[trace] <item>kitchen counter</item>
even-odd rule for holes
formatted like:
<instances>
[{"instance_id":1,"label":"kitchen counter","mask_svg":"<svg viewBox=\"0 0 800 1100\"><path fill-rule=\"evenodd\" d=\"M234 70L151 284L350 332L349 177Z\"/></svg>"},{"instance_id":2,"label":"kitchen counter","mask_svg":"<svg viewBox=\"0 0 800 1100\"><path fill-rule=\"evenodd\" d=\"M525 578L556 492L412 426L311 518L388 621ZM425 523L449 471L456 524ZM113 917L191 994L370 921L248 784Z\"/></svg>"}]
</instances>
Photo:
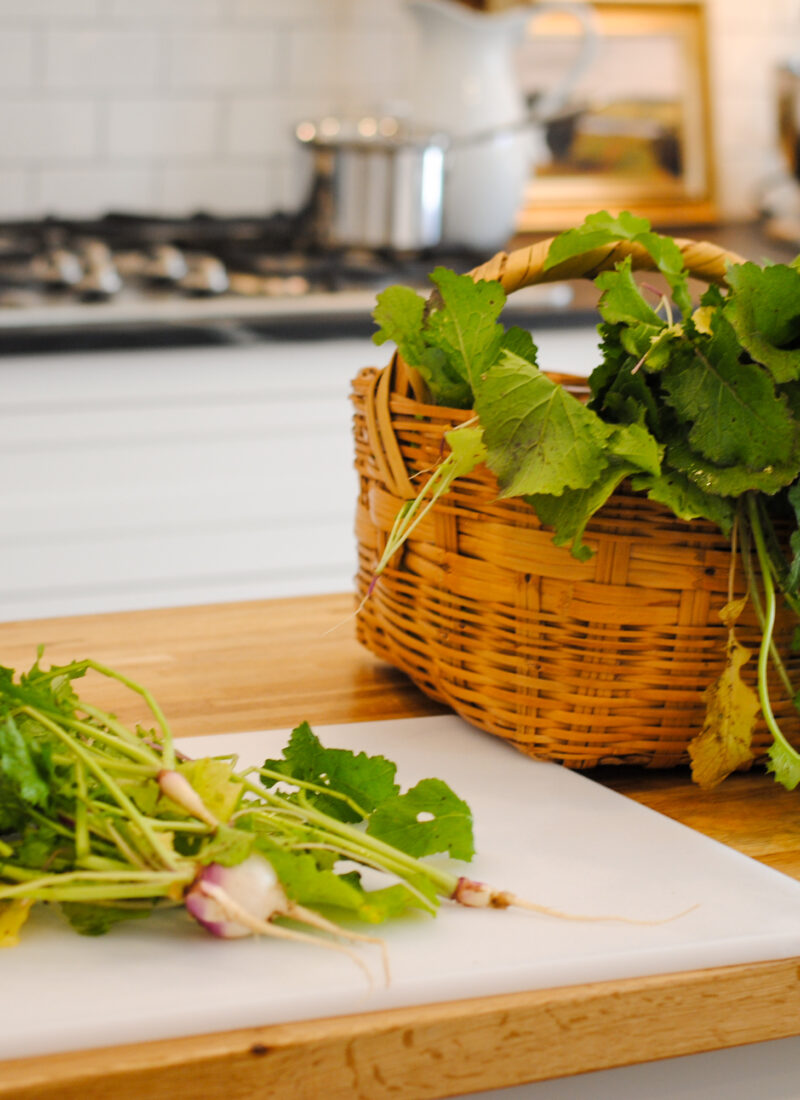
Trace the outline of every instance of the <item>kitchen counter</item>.
<instances>
[{"instance_id":1,"label":"kitchen counter","mask_svg":"<svg viewBox=\"0 0 800 1100\"><path fill-rule=\"evenodd\" d=\"M10 1062L0 1068L0 1100L132 1100L141 1096L241 1100L247 1097L380 1097L425 1098L510 1085L800 1035L800 958L447 1003ZM177 736L291 727L301 720L325 724L437 714L442 710L412 687L403 675L376 660L353 640L352 596L342 594L0 624L2 663L19 669L31 665L37 644L46 645L46 662L91 656L147 684L162 705ZM795 798L763 774L736 775L712 793L696 790L685 771L652 772L606 768L592 777L787 874L800 878L800 823ZM92 687L97 702L117 711L123 720L136 719L111 682Z\"/></svg>"}]
</instances>

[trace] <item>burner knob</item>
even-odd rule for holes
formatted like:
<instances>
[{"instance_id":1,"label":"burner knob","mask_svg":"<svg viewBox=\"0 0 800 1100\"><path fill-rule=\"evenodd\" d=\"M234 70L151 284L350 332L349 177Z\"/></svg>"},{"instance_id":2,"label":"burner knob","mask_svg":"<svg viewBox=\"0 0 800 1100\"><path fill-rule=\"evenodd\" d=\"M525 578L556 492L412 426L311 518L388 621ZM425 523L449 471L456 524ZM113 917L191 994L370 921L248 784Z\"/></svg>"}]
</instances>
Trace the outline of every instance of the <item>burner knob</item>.
<instances>
[{"instance_id":1,"label":"burner knob","mask_svg":"<svg viewBox=\"0 0 800 1100\"><path fill-rule=\"evenodd\" d=\"M206 255L192 256L188 261L188 270L185 276L179 280L179 285L185 290L193 294L210 295L222 294L229 289L229 278L225 267L221 261L215 257Z\"/></svg>"},{"instance_id":2,"label":"burner knob","mask_svg":"<svg viewBox=\"0 0 800 1100\"><path fill-rule=\"evenodd\" d=\"M155 246L152 250L142 270L145 276L159 283L176 283L183 279L188 273L188 266L185 257L181 251L173 245L164 244Z\"/></svg>"},{"instance_id":3,"label":"burner knob","mask_svg":"<svg viewBox=\"0 0 800 1100\"><path fill-rule=\"evenodd\" d=\"M32 270L34 277L47 286L54 288L67 288L76 286L83 277L84 269L79 258L75 253L63 248L52 248L33 259Z\"/></svg>"},{"instance_id":4,"label":"burner knob","mask_svg":"<svg viewBox=\"0 0 800 1100\"><path fill-rule=\"evenodd\" d=\"M113 256L107 245L100 241L89 241L83 249L84 261L84 275L75 288L85 299L105 299L113 296L121 290L123 283L114 261Z\"/></svg>"}]
</instances>

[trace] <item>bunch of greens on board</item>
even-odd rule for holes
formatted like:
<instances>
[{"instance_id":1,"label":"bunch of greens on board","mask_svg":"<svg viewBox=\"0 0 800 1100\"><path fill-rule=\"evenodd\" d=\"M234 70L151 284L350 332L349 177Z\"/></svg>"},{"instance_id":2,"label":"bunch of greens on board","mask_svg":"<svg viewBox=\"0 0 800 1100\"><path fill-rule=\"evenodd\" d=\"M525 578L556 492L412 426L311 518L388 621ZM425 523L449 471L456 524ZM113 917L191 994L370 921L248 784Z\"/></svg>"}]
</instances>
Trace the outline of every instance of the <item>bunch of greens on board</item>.
<instances>
[{"instance_id":1,"label":"bunch of greens on board","mask_svg":"<svg viewBox=\"0 0 800 1100\"><path fill-rule=\"evenodd\" d=\"M44 669L40 653L32 667L20 675L0 665L0 946L14 944L34 904L55 904L78 932L98 936L120 922L144 918L161 909L185 910L213 935L228 939L253 934L313 942L352 954L349 941L382 942L344 926L341 920L378 923L414 908L435 914L442 898L473 908L542 907L455 872L442 857L468 862L473 856L472 816L468 805L439 778L424 778L404 793L396 780L396 765L384 757L323 746L306 722L295 728L280 758L243 770L231 757L186 758L175 748L166 718L146 687L91 659ZM148 725L131 728L78 693L75 685L89 672L118 682L146 704Z\"/></svg>"},{"instance_id":2,"label":"bunch of greens on board","mask_svg":"<svg viewBox=\"0 0 800 1100\"><path fill-rule=\"evenodd\" d=\"M582 539L587 522L623 481L672 510L681 520L708 519L743 546L750 597L762 624L757 698L738 673L749 654L735 639L734 626L744 602L730 602L723 616L729 630L728 659L722 678L710 693L706 726L691 748L695 779L710 786L750 758L750 739L759 708L773 736L768 763L777 780L790 789L800 784L800 757L776 724L767 691L767 664L774 659L785 687L795 695L772 639L778 595L800 614L800 530L791 535L791 561L778 550L774 521L777 515L800 517L800 260L789 264L731 264L724 289L712 285L693 303L681 251L673 239L654 233L645 218L600 212L553 240L545 268L623 239L639 244L649 252L668 289L664 293L634 279L630 257L598 276L601 359L589 377L590 399L585 405L539 370L536 347L529 333L497 322L506 298L499 282L478 282L440 267L430 276L436 290L428 303L408 287L393 286L377 297L375 343L394 341L406 362L421 374L433 403L474 410L475 417L445 435L450 451L416 499L403 505L376 573L380 573L427 509L459 478L484 462L498 478L501 498L520 497L530 504L560 544L584 561L592 552Z\"/></svg>"}]
</instances>

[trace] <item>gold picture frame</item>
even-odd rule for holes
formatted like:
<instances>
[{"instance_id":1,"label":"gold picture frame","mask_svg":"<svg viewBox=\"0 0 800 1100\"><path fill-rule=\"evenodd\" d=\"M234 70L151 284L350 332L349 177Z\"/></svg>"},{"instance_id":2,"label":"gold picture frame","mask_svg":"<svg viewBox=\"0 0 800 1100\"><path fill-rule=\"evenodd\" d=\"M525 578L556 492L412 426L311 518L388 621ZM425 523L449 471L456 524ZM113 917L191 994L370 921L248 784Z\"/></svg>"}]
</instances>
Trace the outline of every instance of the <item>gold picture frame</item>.
<instances>
[{"instance_id":1,"label":"gold picture frame","mask_svg":"<svg viewBox=\"0 0 800 1100\"><path fill-rule=\"evenodd\" d=\"M598 209L629 210L649 218L655 226L711 224L717 219L714 186L705 6L702 0L648 0L595 0L592 4L599 40L597 56L556 117L547 123L541 144L544 157L532 174L517 221L518 232L557 231L578 224L587 214ZM566 13L543 14L532 20L520 62L521 79L531 106L550 83L554 83L576 46L577 21ZM494 0L483 0L487 11Z\"/></svg>"}]
</instances>

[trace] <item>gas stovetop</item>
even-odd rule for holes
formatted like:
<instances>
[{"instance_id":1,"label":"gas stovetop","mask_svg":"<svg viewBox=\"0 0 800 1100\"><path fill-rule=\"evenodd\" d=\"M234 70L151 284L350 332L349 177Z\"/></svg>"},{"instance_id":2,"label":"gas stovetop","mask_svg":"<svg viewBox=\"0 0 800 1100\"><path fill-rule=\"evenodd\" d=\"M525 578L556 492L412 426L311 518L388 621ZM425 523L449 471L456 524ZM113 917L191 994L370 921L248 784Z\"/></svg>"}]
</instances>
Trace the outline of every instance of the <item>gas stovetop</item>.
<instances>
[{"instance_id":1,"label":"gas stovetop","mask_svg":"<svg viewBox=\"0 0 800 1100\"><path fill-rule=\"evenodd\" d=\"M466 252L438 249L411 256L361 250L330 250L314 245L302 214L276 214L261 218L222 218L204 215L183 219L112 214L93 221L44 220L0 225L0 340L5 345L16 336L30 341L36 333L42 342L57 334L119 333L144 329L226 328L230 332L266 325L369 324L376 293L395 282L425 288L428 274L438 264L465 271L487 257ZM512 299L517 310L561 309L571 300L568 287L536 287Z\"/></svg>"}]
</instances>

